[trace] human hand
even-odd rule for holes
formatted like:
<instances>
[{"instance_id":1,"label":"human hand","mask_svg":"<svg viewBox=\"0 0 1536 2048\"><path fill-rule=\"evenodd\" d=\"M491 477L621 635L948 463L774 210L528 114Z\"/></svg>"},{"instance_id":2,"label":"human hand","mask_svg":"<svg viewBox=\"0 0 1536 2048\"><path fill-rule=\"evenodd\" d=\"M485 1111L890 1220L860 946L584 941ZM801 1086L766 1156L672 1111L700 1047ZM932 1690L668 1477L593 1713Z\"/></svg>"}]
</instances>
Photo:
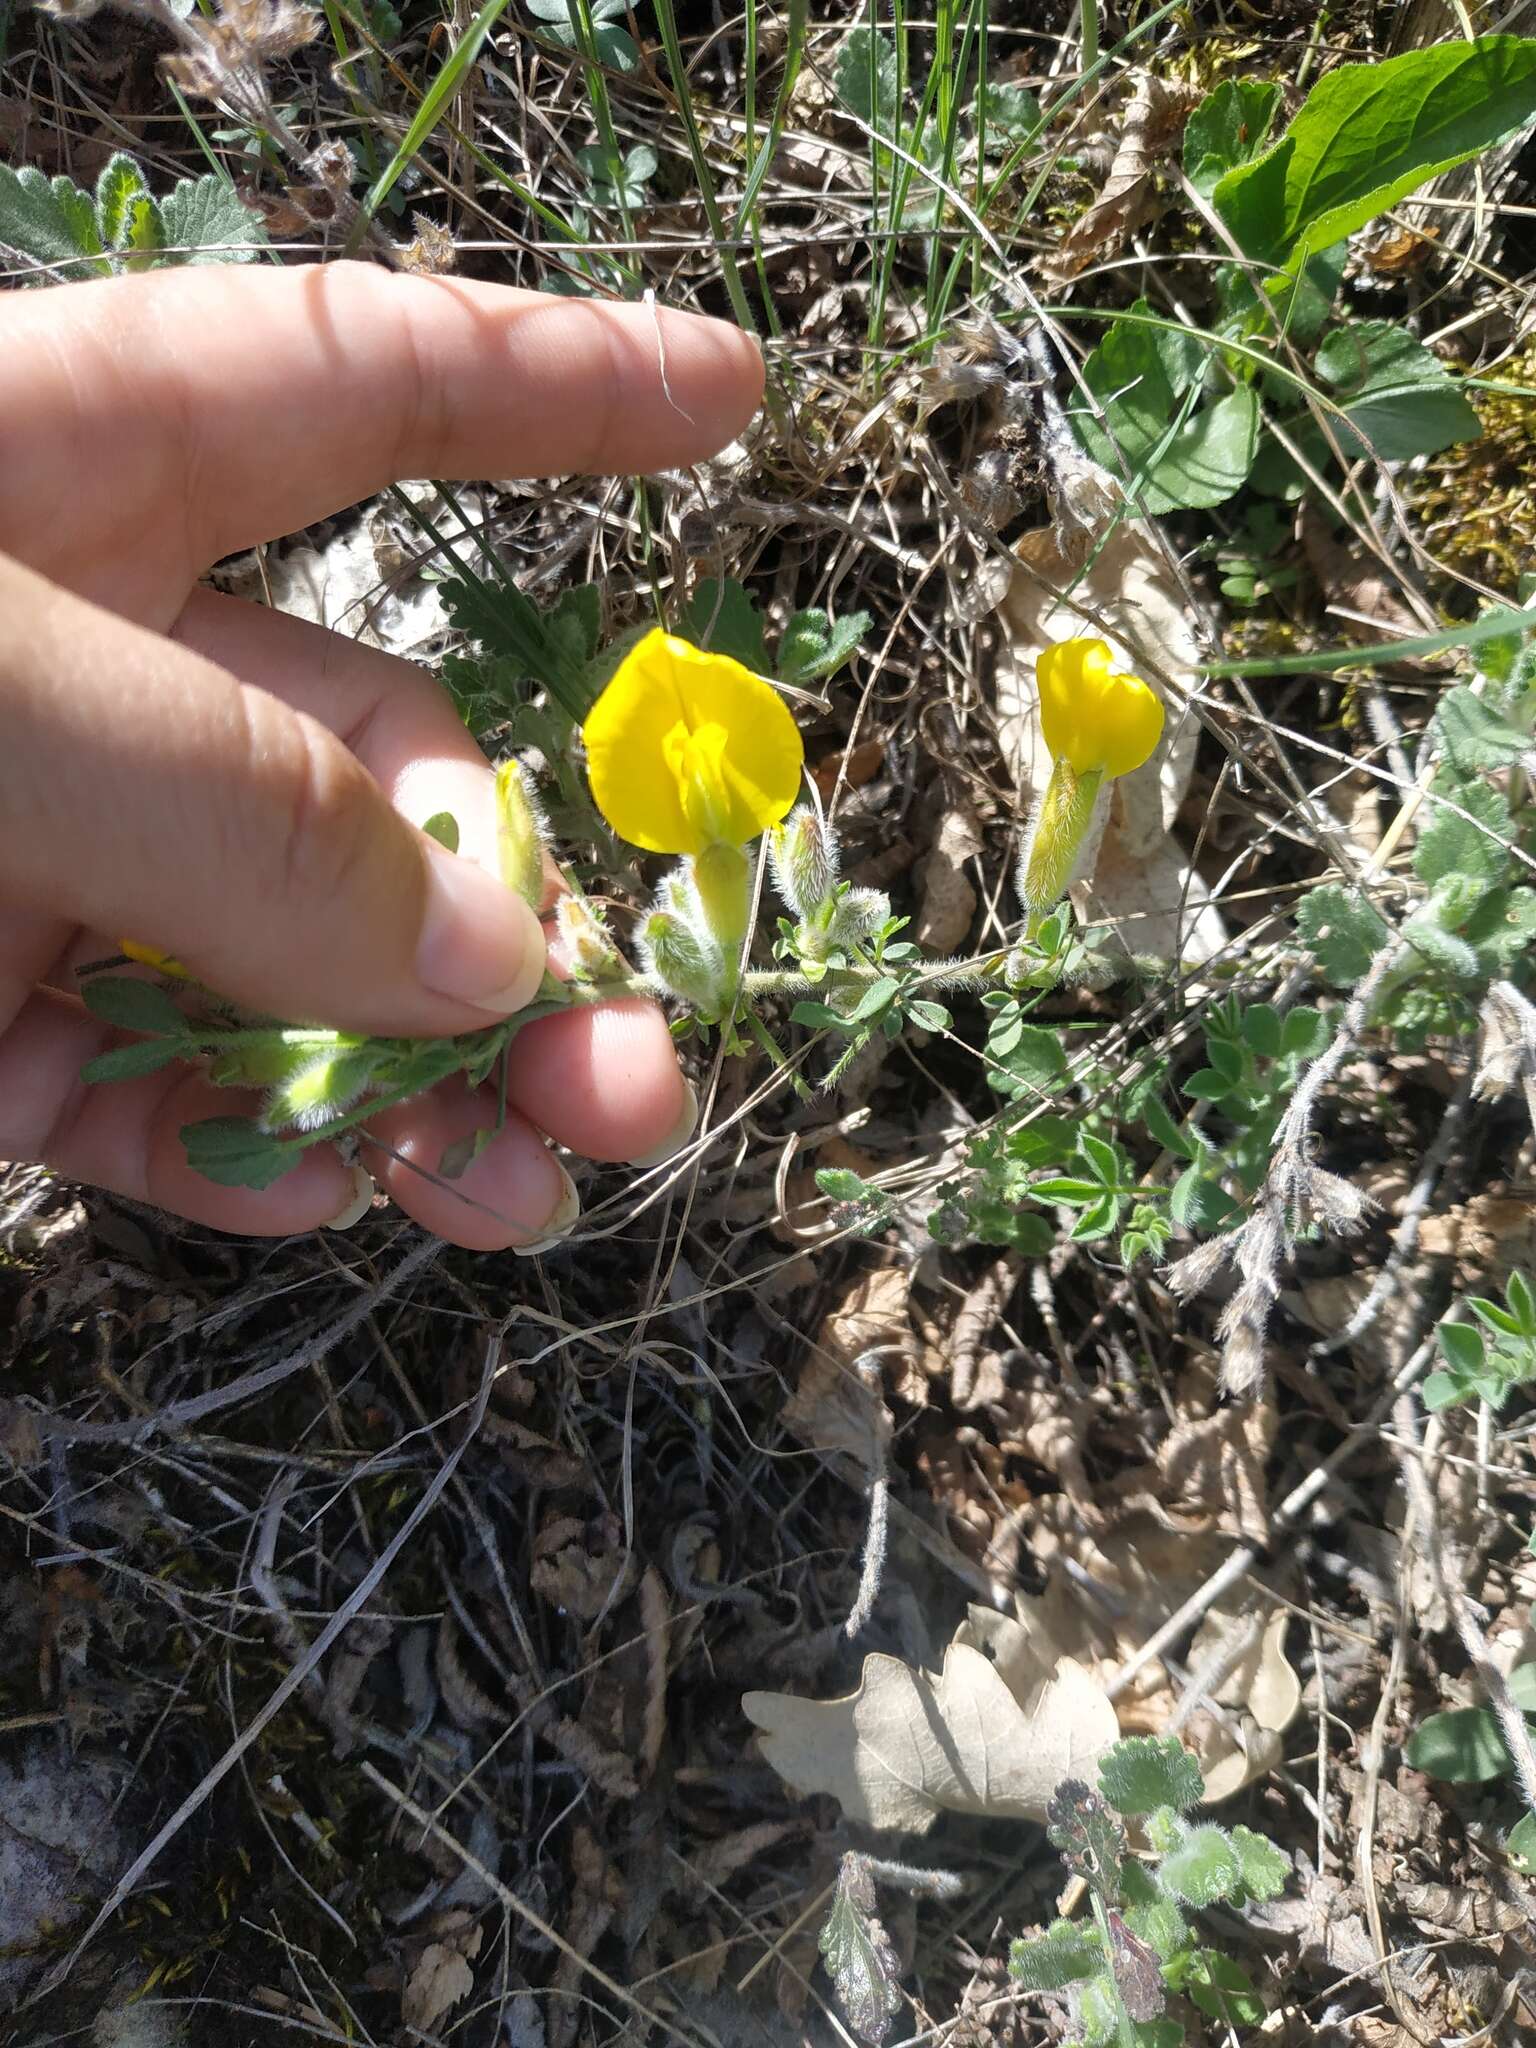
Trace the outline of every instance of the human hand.
<instances>
[{"instance_id":1,"label":"human hand","mask_svg":"<svg viewBox=\"0 0 1536 2048\"><path fill-rule=\"evenodd\" d=\"M349 507L397 478L649 471L702 459L746 425L762 391L757 349L723 322L341 264L310 269L202 268L11 295L0 315L0 413L6 444L0 504L0 1158L44 1160L62 1172L229 1231L278 1234L314 1228L347 1208L351 1172L327 1145L265 1191L215 1186L188 1167L178 1133L185 1123L256 1106L185 1068L90 1088L78 1073L112 1038L72 992L72 969L132 936L165 947L201 981L254 1011L375 1034L420 1036L478 1029L523 1006L544 971L544 936L531 911L496 879L492 775L443 692L416 666L277 613L196 587L211 562ZM379 1116L367 1163L404 1210L450 1240L485 1250L538 1240L570 1216L571 1185L540 1133L594 1159L642 1161L685 1128L690 1102L657 1007L628 1000L538 1020L514 1040L506 1128L454 1184L428 1179L446 1146L495 1120L495 1094L451 1085ZM444 809L460 822L462 855L450 857L416 828Z\"/></svg>"}]
</instances>

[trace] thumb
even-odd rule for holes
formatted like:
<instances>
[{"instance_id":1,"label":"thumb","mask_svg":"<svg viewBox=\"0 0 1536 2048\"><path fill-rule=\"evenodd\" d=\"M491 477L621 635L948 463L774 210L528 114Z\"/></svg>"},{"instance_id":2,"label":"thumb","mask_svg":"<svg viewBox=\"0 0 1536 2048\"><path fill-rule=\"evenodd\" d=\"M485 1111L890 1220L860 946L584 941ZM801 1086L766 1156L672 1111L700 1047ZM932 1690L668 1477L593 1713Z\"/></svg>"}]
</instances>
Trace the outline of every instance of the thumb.
<instances>
[{"instance_id":1,"label":"thumb","mask_svg":"<svg viewBox=\"0 0 1536 2048\"><path fill-rule=\"evenodd\" d=\"M0 899L101 932L166 948L207 984L245 1006L292 1019L385 1035L447 1034L473 1029L523 1006L538 986L544 966L544 935L531 909L479 866L446 853L398 815L360 761L322 725L185 648L120 620L10 562L0 561L0 721L9 736L0 756Z\"/></svg>"}]
</instances>

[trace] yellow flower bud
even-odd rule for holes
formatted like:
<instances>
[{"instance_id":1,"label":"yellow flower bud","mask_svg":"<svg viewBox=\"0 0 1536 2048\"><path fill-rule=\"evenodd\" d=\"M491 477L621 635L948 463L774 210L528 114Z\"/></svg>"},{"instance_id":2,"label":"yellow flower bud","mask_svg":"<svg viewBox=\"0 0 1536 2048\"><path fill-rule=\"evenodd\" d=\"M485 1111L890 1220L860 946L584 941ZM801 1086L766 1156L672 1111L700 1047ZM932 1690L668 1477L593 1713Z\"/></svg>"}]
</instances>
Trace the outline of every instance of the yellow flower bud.
<instances>
[{"instance_id":1,"label":"yellow flower bud","mask_svg":"<svg viewBox=\"0 0 1536 2048\"><path fill-rule=\"evenodd\" d=\"M191 979L189 970L170 954L160 949L128 939L119 939L119 949L126 958L136 963L146 965L172 979Z\"/></svg>"},{"instance_id":2,"label":"yellow flower bud","mask_svg":"<svg viewBox=\"0 0 1536 2048\"><path fill-rule=\"evenodd\" d=\"M799 788L804 749L792 715L771 685L729 657L699 649L658 629L647 633L626 656L587 717L583 730L593 799L619 836L646 851L699 855L714 845L741 847L787 815Z\"/></svg>"},{"instance_id":3,"label":"yellow flower bud","mask_svg":"<svg viewBox=\"0 0 1536 2048\"><path fill-rule=\"evenodd\" d=\"M502 880L507 888L522 897L536 912L542 907L544 892L543 851L546 833L542 815L531 797L523 770L515 759L503 763L496 771L496 813L498 852Z\"/></svg>"},{"instance_id":4,"label":"yellow flower bud","mask_svg":"<svg viewBox=\"0 0 1536 2048\"><path fill-rule=\"evenodd\" d=\"M1055 760L1067 762L1079 777L1098 772L1113 778L1132 772L1148 759L1162 736L1164 709L1156 695L1140 677L1116 671L1108 644L1096 638L1070 638L1047 649L1036 662L1042 732L1047 747Z\"/></svg>"}]
</instances>

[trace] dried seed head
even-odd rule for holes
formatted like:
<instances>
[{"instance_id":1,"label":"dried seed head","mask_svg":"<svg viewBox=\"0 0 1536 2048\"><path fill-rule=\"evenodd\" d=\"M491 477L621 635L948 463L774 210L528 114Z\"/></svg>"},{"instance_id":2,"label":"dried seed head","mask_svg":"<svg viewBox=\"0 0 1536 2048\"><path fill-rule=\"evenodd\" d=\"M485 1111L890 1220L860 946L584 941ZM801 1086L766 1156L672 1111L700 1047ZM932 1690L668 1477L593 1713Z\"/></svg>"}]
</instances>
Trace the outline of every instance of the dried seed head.
<instances>
[{"instance_id":1,"label":"dried seed head","mask_svg":"<svg viewBox=\"0 0 1536 2048\"><path fill-rule=\"evenodd\" d=\"M1202 1292L1236 1253L1238 1232L1231 1232L1213 1239L1199 1246L1168 1266L1161 1277L1172 1293L1181 1300L1190 1298Z\"/></svg>"}]
</instances>

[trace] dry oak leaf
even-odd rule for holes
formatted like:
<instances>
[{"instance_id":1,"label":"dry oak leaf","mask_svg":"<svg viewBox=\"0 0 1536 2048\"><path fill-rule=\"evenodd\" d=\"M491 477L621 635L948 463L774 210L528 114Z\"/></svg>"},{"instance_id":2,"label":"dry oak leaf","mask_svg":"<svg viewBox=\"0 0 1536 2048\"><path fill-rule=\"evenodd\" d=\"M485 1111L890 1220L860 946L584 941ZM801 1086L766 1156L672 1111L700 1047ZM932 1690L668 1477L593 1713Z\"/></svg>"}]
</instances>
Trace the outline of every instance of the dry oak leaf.
<instances>
[{"instance_id":1,"label":"dry oak leaf","mask_svg":"<svg viewBox=\"0 0 1536 2048\"><path fill-rule=\"evenodd\" d=\"M405 2026L423 2032L431 2032L439 2019L472 1990L474 1980L470 1963L460 1949L443 1942L432 1942L424 1949L411 1974L402 1996L402 2020Z\"/></svg>"},{"instance_id":2,"label":"dry oak leaf","mask_svg":"<svg viewBox=\"0 0 1536 2048\"><path fill-rule=\"evenodd\" d=\"M1119 1738L1115 1711L1100 1687L1077 1663L1057 1656L1013 1618L975 1607L946 1650L942 1671L936 1676L883 1653L866 1657L859 1690L838 1700L818 1701L762 1691L745 1694L742 1708L760 1732L760 1748L767 1761L801 1796L824 1792L837 1798L847 1819L877 1828L924 1833L941 1811L1044 1820L1047 1804L1064 1777L1094 1778L1099 1757Z\"/></svg>"}]
</instances>

